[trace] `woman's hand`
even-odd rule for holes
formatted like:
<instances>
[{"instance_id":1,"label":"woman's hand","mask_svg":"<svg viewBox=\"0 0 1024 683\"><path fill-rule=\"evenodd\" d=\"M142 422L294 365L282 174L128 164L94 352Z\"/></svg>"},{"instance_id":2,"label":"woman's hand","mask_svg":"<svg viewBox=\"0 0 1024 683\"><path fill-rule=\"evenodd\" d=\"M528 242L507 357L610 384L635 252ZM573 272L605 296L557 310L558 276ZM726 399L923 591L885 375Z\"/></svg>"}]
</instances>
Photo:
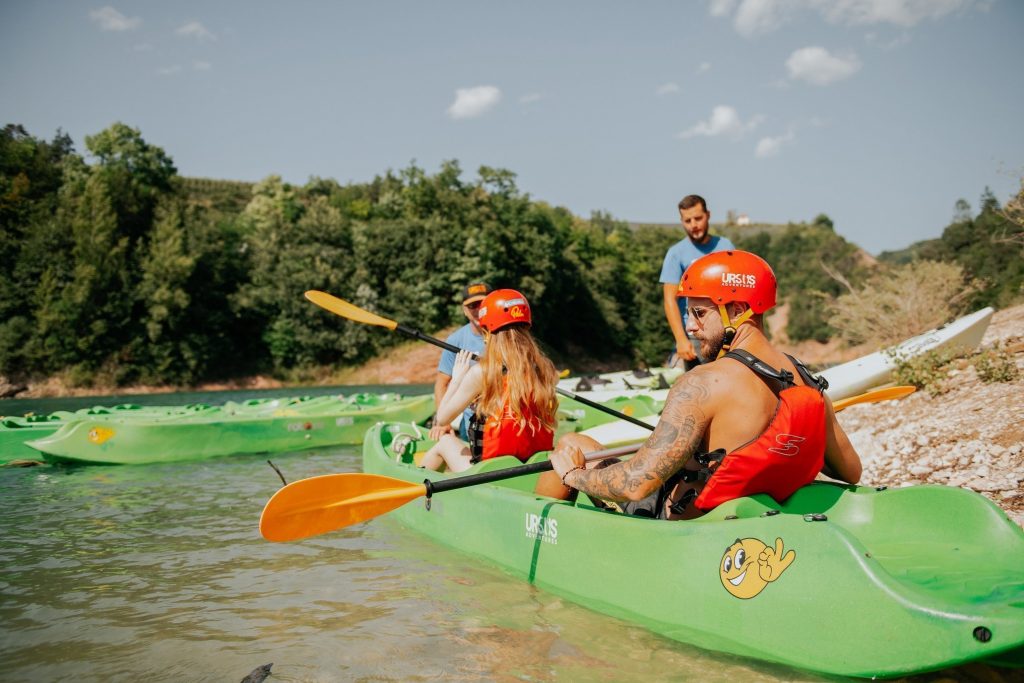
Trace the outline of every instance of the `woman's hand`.
<instances>
[{"instance_id":1,"label":"woman's hand","mask_svg":"<svg viewBox=\"0 0 1024 683\"><path fill-rule=\"evenodd\" d=\"M436 422L431 428L429 432L429 440L438 441L444 434L454 433L453 427L447 423L440 423Z\"/></svg>"},{"instance_id":2,"label":"woman's hand","mask_svg":"<svg viewBox=\"0 0 1024 683\"><path fill-rule=\"evenodd\" d=\"M452 372L452 382L460 382L468 371L472 366L473 358L473 353L467 350L463 349L457 353Z\"/></svg>"}]
</instances>

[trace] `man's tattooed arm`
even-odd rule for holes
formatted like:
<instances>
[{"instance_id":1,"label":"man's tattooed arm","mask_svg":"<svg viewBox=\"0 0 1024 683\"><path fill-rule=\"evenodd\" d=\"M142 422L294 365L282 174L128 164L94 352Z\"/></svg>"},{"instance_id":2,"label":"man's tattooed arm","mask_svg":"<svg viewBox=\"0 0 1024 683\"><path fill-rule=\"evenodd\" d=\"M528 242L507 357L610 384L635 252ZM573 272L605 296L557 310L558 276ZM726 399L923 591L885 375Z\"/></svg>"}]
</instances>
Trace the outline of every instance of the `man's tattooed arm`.
<instances>
[{"instance_id":1,"label":"man's tattooed arm","mask_svg":"<svg viewBox=\"0 0 1024 683\"><path fill-rule=\"evenodd\" d=\"M694 371L683 376L670 391L658 425L649 439L630 460L600 469L576 470L567 475L566 483L590 495L613 501L640 500L654 491L683 466L699 446L710 421L706 405L710 396L706 372Z\"/></svg>"}]
</instances>

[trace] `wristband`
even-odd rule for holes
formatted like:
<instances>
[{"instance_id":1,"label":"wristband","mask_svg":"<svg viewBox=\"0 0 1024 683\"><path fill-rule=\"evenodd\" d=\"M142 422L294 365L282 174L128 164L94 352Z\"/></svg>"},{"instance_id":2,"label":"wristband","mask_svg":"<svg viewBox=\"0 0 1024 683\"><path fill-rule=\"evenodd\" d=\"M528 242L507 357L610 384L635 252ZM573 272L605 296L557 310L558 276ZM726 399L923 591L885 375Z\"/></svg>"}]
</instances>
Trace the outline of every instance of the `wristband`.
<instances>
[{"instance_id":1,"label":"wristband","mask_svg":"<svg viewBox=\"0 0 1024 683\"><path fill-rule=\"evenodd\" d=\"M571 473L575 471L584 469L584 467L576 465L566 472L561 478L562 484L568 488L572 489L573 487L566 483L565 478Z\"/></svg>"}]
</instances>

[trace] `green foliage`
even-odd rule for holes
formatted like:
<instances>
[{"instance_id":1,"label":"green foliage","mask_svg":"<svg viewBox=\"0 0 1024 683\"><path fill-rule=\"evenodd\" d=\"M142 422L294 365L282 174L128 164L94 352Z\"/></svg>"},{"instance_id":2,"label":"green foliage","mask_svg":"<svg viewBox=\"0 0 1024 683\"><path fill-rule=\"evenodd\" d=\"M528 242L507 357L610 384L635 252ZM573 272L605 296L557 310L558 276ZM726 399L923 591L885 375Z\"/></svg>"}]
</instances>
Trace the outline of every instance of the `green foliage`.
<instances>
[{"instance_id":1,"label":"green foliage","mask_svg":"<svg viewBox=\"0 0 1024 683\"><path fill-rule=\"evenodd\" d=\"M998 346L981 352L974 358L973 363L979 379L984 383L1005 382L1014 382L1022 376L1013 355Z\"/></svg>"},{"instance_id":2,"label":"green foliage","mask_svg":"<svg viewBox=\"0 0 1024 683\"><path fill-rule=\"evenodd\" d=\"M758 254L771 265L777 277L780 301L791 303L786 331L788 337L794 341L808 340L826 341L836 333L828 321L828 305L845 290L841 282L831 275L830 271L849 281L861 281L868 271L859 249L834 232L828 220L829 226L821 222L813 224L791 224L781 231L738 232L733 240L738 248Z\"/></svg>"},{"instance_id":3,"label":"green foliage","mask_svg":"<svg viewBox=\"0 0 1024 683\"><path fill-rule=\"evenodd\" d=\"M977 216L971 217L969 204L962 200L957 202L953 223L946 227L940 239L920 242L898 252L885 252L879 256L881 260L892 263L904 263L916 260L937 260L961 265L969 277L982 283L972 294L968 301L968 307L974 309L986 306L1004 307L1024 299L1024 210L1024 178L1020 192L1008 202L1004 210L988 188L983 192L980 202L981 209Z\"/></svg>"},{"instance_id":4,"label":"green foliage","mask_svg":"<svg viewBox=\"0 0 1024 683\"><path fill-rule=\"evenodd\" d=\"M612 363L660 364L671 347L658 278L665 251L684 236L679 226L632 226L601 212L585 220L521 193L512 171L484 166L468 179L456 161L445 161L434 174L413 165L347 186L330 179L312 178L303 186L293 186L272 175L258 184L177 176L172 158L128 125L117 123L85 140L90 162L75 153L66 134L40 141L13 124L0 131L0 373L19 378L57 373L73 383L191 383L264 372L284 377L310 377L314 367L362 362L402 338L325 313L301 297L306 289L322 289L428 334L463 322L457 292L470 280L523 290L533 305L535 333L555 359L577 368ZM727 234L739 247L763 255L777 272L782 300L791 304L787 331L790 339L826 339L835 332L828 322L828 304L844 292L844 280L859 288L873 271L870 259L835 233L831 219L822 213L807 225L728 227ZM940 241L905 252L908 263L930 253L994 284L986 293L972 293L973 301L1005 301L1022 283L1020 200L1001 210L994 198L982 197L982 213L951 225Z\"/></svg>"},{"instance_id":5,"label":"green foliage","mask_svg":"<svg viewBox=\"0 0 1024 683\"><path fill-rule=\"evenodd\" d=\"M927 391L932 396L939 395L948 391L947 381L951 367L953 361L966 355L963 349L952 347L943 347L910 357L894 356L896 367L893 373L893 380L896 385L912 385Z\"/></svg>"}]
</instances>

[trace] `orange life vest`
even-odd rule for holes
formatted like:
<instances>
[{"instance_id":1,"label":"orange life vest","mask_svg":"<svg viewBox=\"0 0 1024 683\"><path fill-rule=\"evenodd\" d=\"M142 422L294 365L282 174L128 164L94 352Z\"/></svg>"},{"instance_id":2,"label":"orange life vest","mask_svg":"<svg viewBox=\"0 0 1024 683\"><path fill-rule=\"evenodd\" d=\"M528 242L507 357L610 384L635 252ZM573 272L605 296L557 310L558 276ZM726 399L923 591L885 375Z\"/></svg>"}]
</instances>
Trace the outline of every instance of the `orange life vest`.
<instances>
[{"instance_id":1,"label":"orange life vest","mask_svg":"<svg viewBox=\"0 0 1024 683\"><path fill-rule=\"evenodd\" d=\"M520 430L519 416L513 414L508 404L507 392L508 386L506 377L503 389L506 396L500 417L474 415L475 434L471 434L471 450L473 462L485 460L503 455L512 455L524 462L537 452L551 450L553 446L553 431L543 425L536 413L535 407L530 405L524 416L526 422Z\"/></svg>"},{"instance_id":2,"label":"orange life vest","mask_svg":"<svg viewBox=\"0 0 1024 683\"><path fill-rule=\"evenodd\" d=\"M807 385L795 385L792 373L773 369L745 351L730 351L727 356L738 360L768 382L774 381L781 385L776 412L766 429L755 439L728 454L711 469L710 477L693 505L703 511L708 511L723 503L736 498L765 492L781 504L800 487L813 481L823 467L826 444L824 400L821 393L828 384L811 376L801 363L790 357Z\"/></svg>"}]
</instances>

